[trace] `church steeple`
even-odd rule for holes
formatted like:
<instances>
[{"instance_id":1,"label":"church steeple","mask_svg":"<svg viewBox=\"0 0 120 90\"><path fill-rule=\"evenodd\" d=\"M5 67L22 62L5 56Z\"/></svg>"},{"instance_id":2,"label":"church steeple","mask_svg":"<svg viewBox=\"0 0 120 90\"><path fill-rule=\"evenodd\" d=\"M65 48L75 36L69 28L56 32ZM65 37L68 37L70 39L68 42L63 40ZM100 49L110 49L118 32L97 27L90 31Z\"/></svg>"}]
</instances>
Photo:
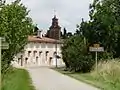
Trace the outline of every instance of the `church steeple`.
<instances>
[{"instance_id":1,"label":"church steeple","mask_svg":"<svg viewBox=\"0 0 120 90\"><path fill-rule=\"evenodd\" d=\"M58 22L58 20L55 14L54 17L52 19L52 24L50 28L55 28L59 27Z\"/></svg>"},{"instance_id":2,"label":"church steeple","mask_svg":"<svg viewBox=\"0 0 120 90\"><path fill-rule=\"evenodd\" d=\"M51 38L56 39L60 39L61 34L60 36L61 30L61 28L58 24L58 20L55 14L54 13L54 17L52 19L52 24L49 29L48 33L48 37Z\"/></svg>"}]
</instances>

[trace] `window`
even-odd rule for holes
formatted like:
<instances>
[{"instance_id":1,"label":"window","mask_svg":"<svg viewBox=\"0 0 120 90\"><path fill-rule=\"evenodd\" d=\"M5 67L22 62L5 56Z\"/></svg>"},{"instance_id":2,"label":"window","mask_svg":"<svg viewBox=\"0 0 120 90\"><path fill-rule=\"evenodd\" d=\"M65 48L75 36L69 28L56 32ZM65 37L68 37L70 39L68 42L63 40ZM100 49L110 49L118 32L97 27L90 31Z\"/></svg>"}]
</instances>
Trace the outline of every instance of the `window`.
<instances>
[{"instance_id":1,"label":"window","mask_svg":"<svg viewBox=\"0 0 120 90\"><path fill-rule=\"evenodd\" d=\"M46 57L47 55L49 52L50 51L46 51Z\"/></svg>"},{"instance_id":2,"label":"window","mask_svg":"<svg viewBox=\"0 0 120 90\"><path fill-rule=\"evenodd\" d=\"M28 51L28 58L30 55L31 51Z\"/></svg>"},{"instance_id":3,"label":"window","mask_svg":"<svg viewBox=\"0 0 120 90\"><path fill-rule=\"evenodd\" d=\"M54 52L54 56L55 55L58 53Z\"/></svg>"},{"instance_id":4,"label":"window","mask_svg":"<svg viewBox=\"0 0 120 90\"><path fill-rule=\"evenodd\" d=\"M57 53L56 50L53 54L53 57L56 57Z\"/></svg>"},{"instance_id":5,"label":"window","mask_svg":"<svg viewBox=\"0 0 120 90\"><path fill-rule=\"evenodd\" d=\"M27 64L27 62L28 58L26 56L25 60L25 64Z\"/></svg>"},{"instance_id":6,"label":"window","mask_svg":"<svg viewBox=\"0 0 120 90\"><path fill-rule=\"evenodd\" d=\"M47 58L49 51L46 51L46 60L47 62Z\"/></svg>"},{"instance_id":7,"label":"window","mask_svg":"<svg viewBox=\"0 0 120 90\"><path fill-rule=\"evenodd\" d=\"M42 51L39 51L39 56L41 56Z\"/></svg>"},{"instance_id":8,"label":"window","mask_svg":"<svg viewBox=\"0 0 120 90\"><path fill-rule=\"evenodd\" d=\"M20 62L21 58L18 58L18 65Z\"/></svg>"}]
</instances>

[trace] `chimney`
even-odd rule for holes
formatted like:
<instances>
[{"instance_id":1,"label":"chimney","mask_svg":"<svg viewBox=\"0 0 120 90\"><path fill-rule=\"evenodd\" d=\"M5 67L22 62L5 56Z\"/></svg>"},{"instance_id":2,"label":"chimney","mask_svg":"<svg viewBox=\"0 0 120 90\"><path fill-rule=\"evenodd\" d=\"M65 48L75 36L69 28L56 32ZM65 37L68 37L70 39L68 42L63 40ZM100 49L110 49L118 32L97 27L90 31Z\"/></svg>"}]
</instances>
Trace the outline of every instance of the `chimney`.
<instances>
[{"instance_id":1,"label":"chimney","mask_svg":"<svg viewBox=\"0 0 120 90\"><path fill-rule=\"evenodd\" d=\"M42 30L38 30L38 32L37 37L42 38Z\"/></svg>"}]
</instances>

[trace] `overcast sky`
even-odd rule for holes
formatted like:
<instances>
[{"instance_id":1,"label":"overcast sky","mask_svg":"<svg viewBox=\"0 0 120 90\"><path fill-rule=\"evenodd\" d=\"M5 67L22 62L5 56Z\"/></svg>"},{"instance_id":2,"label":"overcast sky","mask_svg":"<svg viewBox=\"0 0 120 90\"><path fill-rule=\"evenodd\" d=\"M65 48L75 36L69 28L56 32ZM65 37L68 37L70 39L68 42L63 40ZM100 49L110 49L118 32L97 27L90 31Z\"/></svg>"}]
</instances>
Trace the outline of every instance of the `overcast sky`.
<instances>
[{"instance_id":1,"label":"overcast sky","mask_svg":"<svg viewBox=\"0 0 120 90\"><path fill-rule=\"evenodd\" d=\"M63 27L66 27L67 30L71 32L75 32L76 28L76 24L79 24L80 23L82 18L85 18L83 19L88 20L89 18L89 4L92 3L92 0L21 0L24 5L30 10L31 10L29 14L29 15L33 20L33 21L36 25L37 23L39 28L45 30L45 31L48 30L51 24L51 21L54 15L54 10L56 10L56 15L59 20L59 24L62 28L63 30ZM15 0L7 0L7 2L10 2Z\"/></svg>"}]
</instances>

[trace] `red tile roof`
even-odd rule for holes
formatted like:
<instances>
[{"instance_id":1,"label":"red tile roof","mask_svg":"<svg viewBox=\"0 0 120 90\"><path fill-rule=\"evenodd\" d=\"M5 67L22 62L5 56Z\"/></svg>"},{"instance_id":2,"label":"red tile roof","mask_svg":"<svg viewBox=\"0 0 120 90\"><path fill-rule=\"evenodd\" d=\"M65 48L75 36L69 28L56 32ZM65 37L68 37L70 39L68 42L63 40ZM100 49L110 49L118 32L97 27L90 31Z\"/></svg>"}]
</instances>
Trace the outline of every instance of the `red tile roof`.
<instances>
[{"instance_id":1,"label":"red tile roof","mask_svg":"<svg viewBox=\"0 0 120 90\"><path fill-rule=\"evenodd\" d=\"M28 40L29 42L33 42L46 43L62 43L62 41L53 39L52 38L42 37L42 38L35 36L28 36Z\"/></svg>"}]
</instances>

